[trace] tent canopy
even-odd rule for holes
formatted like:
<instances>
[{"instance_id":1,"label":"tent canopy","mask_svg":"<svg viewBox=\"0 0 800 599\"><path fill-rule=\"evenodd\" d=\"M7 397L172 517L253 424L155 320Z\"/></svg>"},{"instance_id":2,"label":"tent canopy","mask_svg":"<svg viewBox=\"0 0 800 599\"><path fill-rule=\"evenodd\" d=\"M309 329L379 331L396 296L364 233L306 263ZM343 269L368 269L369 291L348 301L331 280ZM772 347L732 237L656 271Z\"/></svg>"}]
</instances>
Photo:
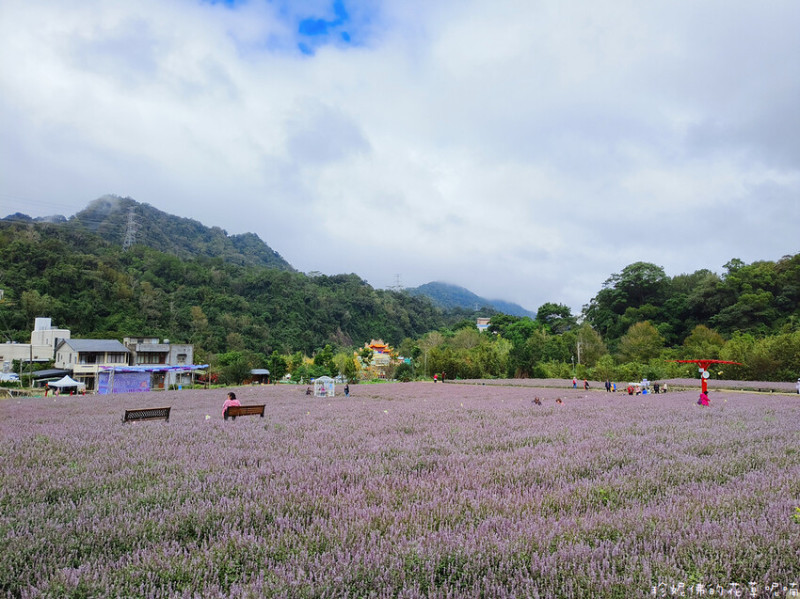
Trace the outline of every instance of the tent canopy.
<instances>
[{"instance_id":1,"label":"tent canopy","mask_svg":"<svg viewBox=\"0 0 800 599\"><path fill-rule=\"evenodd\" d=\"M49 386L54 387L62 388L67 387L77 387L85 385L73 379L68 375L66 375L61 379L57 381L49 383Z\"/></svg>"},{"instance_id":2,"label":"tent canopy","mask_svg":"<svg viewBox=\"0 0 800 599\"><path fill-rule=\"evenodd\" d=\"M331 397L335 396L335 382L332 378L325 376L314 379L314 395L318 397Z\"/></svg>"}]
</instances>

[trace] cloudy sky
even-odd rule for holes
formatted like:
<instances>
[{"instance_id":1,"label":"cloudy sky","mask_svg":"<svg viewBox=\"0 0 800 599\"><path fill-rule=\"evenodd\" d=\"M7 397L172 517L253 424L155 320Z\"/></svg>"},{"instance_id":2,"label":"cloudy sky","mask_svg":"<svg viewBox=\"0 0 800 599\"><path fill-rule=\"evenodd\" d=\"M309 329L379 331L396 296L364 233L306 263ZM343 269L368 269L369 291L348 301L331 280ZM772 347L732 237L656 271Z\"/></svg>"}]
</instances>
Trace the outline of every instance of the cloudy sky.
<instances>
[{"instance_id":1,"label":"cloudy sky","mask_svg":"<svg viewBox=\"0 0 800 599\"><path fill-rule=\"evenodd\" d=\"M568 304L577 313L611 274L638 260L657 263L671 276L707 267L721 273L728 259L773 260L800 251L800 8L797 0L650 0L273 0L147 0L127 1L0 0L0 214L72 215L98 196L113 193L235 233L255 232L299 270L359 274L375 287L416 286L436 279L459 284L483 296L514 301L533 311L546 301Z\"/></svg>"}]
</instances>

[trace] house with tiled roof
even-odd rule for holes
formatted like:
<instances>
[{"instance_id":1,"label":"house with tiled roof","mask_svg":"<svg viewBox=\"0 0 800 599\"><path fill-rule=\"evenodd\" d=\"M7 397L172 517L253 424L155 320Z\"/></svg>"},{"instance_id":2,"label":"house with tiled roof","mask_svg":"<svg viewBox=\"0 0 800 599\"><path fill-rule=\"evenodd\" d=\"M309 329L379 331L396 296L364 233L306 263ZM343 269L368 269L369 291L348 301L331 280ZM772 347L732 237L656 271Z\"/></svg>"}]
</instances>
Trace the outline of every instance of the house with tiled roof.
<instances>
[{"instance_id":1,"label":"house with tiled roof","mask_svg":"<svg viewBox=\"0 0 800 599\"><path fill-rule=\"evenodd\" d=\"M114 367L128 365L131 351L118 340L98 339L67 339L62 341L56 346L54 367L73 371L72 378L86 385L87 390L95 389L101 367Z\"/></svg>"}]
</instances>

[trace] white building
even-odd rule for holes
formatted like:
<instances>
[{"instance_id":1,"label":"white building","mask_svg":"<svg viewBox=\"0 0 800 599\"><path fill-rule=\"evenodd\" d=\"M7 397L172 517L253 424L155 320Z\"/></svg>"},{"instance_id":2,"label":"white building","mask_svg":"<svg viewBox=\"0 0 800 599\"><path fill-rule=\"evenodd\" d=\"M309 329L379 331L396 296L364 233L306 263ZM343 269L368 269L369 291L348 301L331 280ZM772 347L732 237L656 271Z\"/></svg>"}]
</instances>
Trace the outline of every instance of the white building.
<instances>
[{"instance_id":1,"label":"white building","mask_svg":"<svg viewBox=\"0 0 800 599\"><path fill-rule=\"evenodd\" d=\"M60 329L52 327L50 318L35 318L34 329L31 334L31 340L30 344L16 343L6 343L0 344L0 363L4 372L10 372L11 364L15 359L24 362L46 362L54 359L55 349L59 342L70 338L70 331L66 329Z\"/></svg>"}]
</instances>

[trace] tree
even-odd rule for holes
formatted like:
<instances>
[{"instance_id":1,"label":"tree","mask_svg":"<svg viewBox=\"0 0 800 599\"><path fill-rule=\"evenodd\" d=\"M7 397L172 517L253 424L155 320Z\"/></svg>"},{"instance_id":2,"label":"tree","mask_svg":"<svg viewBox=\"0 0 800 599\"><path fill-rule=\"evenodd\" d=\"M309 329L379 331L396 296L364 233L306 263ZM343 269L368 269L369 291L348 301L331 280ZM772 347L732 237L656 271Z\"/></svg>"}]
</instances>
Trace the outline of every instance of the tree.
<instances>
[{"instance_id":1,"label":"tree","mask_svg":"<svg viewBox=\"0 0 800 599\"><path fill-rule=\"evenodd\" d=\"M613 357L609 354L605 354L598 359L594 369L594 377L598 380L614 380L615 376L615 365Z\"/></svg>"},{"instance_id":2,"label":"tree","mask_svg":"<svg viewBox=\"0 0 800 599\"><path fill-rule=\"evenodd\" d=\"M437 331L430 332L421 339L418 344L423 356L423 367L425 376L429 375L428 368L428 358L431 350L441 345L444 341L442 334Z\"/></svg>"},{"instance_id":3,"label":"tree","mask_svg":"<svg viewBox=\"0 0 800 599\"><path fill-rule=\"evenodd\" d=\"M286 359L280 355L279 355L277 351L273 351L267 361L267 366L270 372L270 378L274 381L281 380L288 371L288 365Z\"/></svg>"},{"instance_id":4,"label":"tree","mask_svg":"<svg viewBox=\"0 0 800 599\"><path fill-rule=\"evenodd\" d=\"M229 385L237 385L241 383L250 376L250 365L241 351L230 351L217 356L217 363L220 369L220 382Z\"/></svg>"},{"instance_id":5,"label":"tree","mask_svg":"<svg viewBox=\"0 0 800 599\"><path fill-rule=\"evenodd\" d=\"M368 347L363 347L359 352L359 357L361 360L363 367L367 368L371 365L374 353L373 350Z\"/></svg>"},{"instance_id":6,"label":"tree","mask_svg":"<svg viewBox=\"0 0 800 599\"><path fill-rule=\"evenodd\" d=\"M355 361L351 355L348 360L344 361L341 369L340 370L341 374L345 377L348 382L353 382L357 380L358 376L358 367Z\"/></svg>"},{"instance_id":7,"label":"tree","mask_svg":"<svg viewBox=\"0 0 800 599\"><path fill-rule=\"evenodd\" d=\"M478 346L472 349L470 354L479 370L481 378L486 377L498 377L502 376L506 373L508 366L508 357L511 347L511 343L504 339L494 336L490 336L482 335L482 339Z\"/></svg>"},{"instance_id":8,"label":"tree","mask_svg":"<svg viewBox=\"0 0 800 599\"><path fill-rule=\"evenodd\" d=\"M413 370L410 364L405 363L401 363L396 369L394 375L395 378L400 381L405 382L411 381L413 376Z\"/></svg>"},{"instance_id":9,"label":"tree","mask_svg":"<svg viewBox=\"0 0 800 599\"><path fill-rule=\"evenodd\" d=\"M324 374L333 375L337 374L336 370L336 366L334 362L334 353L330 344L326 344L323 349L319 350L315 355L313 361L314 365L320 367L324 372Z\"/></svg>"},{"instance_id":10,"label":"tree","mask_svg":"<svg viewBox=\"0 0 800 599\"><path fill-rule=\"evenodd\" d=\"M624 362L646 362L653 358L658 357L664 346L664 342L663 338L649 321L637 323L631 326L626 334L620 339L619 348L620 354Z\"/></svg>"},{"instance_id":11,"label":"tree","mask_svg":"<svg viewBox=\"0 0 800 599\"><path fill-rule=\"evenodd\" d=\"M624 268L619 275L614 275L609 279L616 290L621 293L628 306L637 307L649 303L660 304L668 287L669 280L663 268L654 264L645 262L636 262Z\"/></svg>"},{"instance_id":12,"label":"tree","mask_svg":"<svg viewBox=\"0 0 800 599\"><path fill-rule=\"evenodd\" d=\"M614 274L603 283L603 287L584 309L585 317L601 334L606 339L617 339L624 329L619 327L620 316L630 308L640 308L646 305L661 306L669 290L669 280L662 267L647 262L637 262L625 267L619 274Z\"/></svg>"},{"instance_id":13,"label":"tree","mask_svg":"<svg viewBox=\"0 0 800 599\"><path fill-rule=\"evenodd\" d=\"M55 300L47 294L42 295L36 290L30 291L23 291L20 297L20 303L25 315L26 322L32 323L36 317L43 316L50 314Z\"/></svg>"},{"instance_id":14,"label":"tree","mask_svg":"<svg viewBox=\"0 0 800 599\"><path fill-rule=\"evenodd\" d=\"M712 329L701 324L696 326L683 342L684 354L687 359L703 358L708 359L719 359L720 351L726 342L721 335Z\"/></svg>"},{"instance_id":15,"label":"tree","mask_svg":"<svg viewBox=\"0 0 800 599\"><path fill-rule=\"evenodd\" d=\"M711 322L723 331L732 332L738 330L753 330L768 334L779 315L779 311L772 306L774 297L771 292L761 289L748 293L741 293L734 304L725 308L711 318Z\"/></svg>"},{"instance_id":16,"label":"tree","mask_svg":"<svg viewBox=\"0 0 800 599\"><path fill-rule=\"evenodd\" d=\"M469 349L477 346L480 341L480 333L473 324L470 328L460 328L449 341L450 346L456 349Z\"/></svg>"},{"instance_id":17,"label":"tree","mask_svg":"<svg viewBox=\"0 0 800 599\"><path fill-rule=\"evenodd\" d=\"M225 347L230 350L245 350L245 342L244 338L240 332L236 331L231 331L226 335L225 340Z\"/></svg>"},{"instance_id":18,"label":"tree","mask_svg":"<svg viewBox=\"0 0 800 599\"><path fill-rule=\"evenodd\" d=\"M577 330L577 335L576 344L580 344L580 363L592 368L602 356L607 353L607 349L599 333L593 329L588 322L584 322Z\"/></svg>"},{"instance_id":19,"label":"tree","mask_svg":"<svg viewBox=\"0 0 800 599\"><path fill-rule=\"evenodd\" d=\"M354 358L353 353L348 351L342 351L336 353L333 358L334 367L336 374L340 374L349 379L351 374L357 374L357 367Z\"/></svg>"},{"instance_id":20,"label":"tree","mask_svg":"<svg viewBox=\"0 0 800 599\"><path fill-rule=\"evenodd\" d=\"M208 329L208 320L206 315L201 307L196 305L190 307L190 312L192 335L192 339L193 343L198 344L201 340L201 335Z\"/></svg>"},{"instance_id":21,"label":"tree","mask_svg":"<svg viewBox=\"0 0 800 599\"><path fill-rule=\"evenodd\" d=\"M556 334L561 334L575 327L577 323L577 319L573 316L569 307L563 304L559 304L548 302L539 307L536 317L537 322L541 323L550 332Z\"/></svg>"},{"instance_id":22,"label":"tree","mask_svg":"<svg viewBox=\"0 0 800 599\"><path fill-rule=\"evenodd\" d=\"M156 326L158 322L162 319L167 311L164 292L160 289L155 287L148 281L143 281L139 286L139 304L140 312L146 323L150 326Z\"/></svg>"},{"instance_id":23,"label":"tree","mask_svg":"<svg viewBox=\"0 0 800 599\"><path fill-rule=\"evenodd\" d=\"M289 356L286 361L287 363L288 372L292 373L304 363L304 357L301 351L297 351L290 355Z\"/></svg>"}]
</instances>

